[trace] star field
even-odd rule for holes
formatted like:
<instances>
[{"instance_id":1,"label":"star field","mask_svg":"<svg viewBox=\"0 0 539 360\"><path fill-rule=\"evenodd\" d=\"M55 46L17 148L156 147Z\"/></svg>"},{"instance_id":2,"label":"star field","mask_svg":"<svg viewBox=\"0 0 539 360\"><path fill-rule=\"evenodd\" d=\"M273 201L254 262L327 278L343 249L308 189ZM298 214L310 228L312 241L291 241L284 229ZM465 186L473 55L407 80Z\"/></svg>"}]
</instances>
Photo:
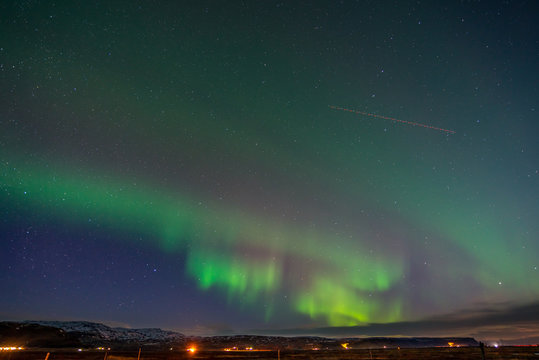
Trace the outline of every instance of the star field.
<instances>
[{"instance_id":1,"label":"star field","mask_svg":"<svg viewBox=\"0 0 539 360\"><path fill-rule=\"evenodd\" d=\"M539 224L539 173L537 131L539 31L533 2L313 2L209 2L119 1L112 2L28 1L0 4L0 285L5 293L0 299L0 316L5 319L88 320L139 327L158 327L196 334L263 333L374 335L459 335L494 338L539 338L538 318L516 316L519 310L537 306L539 299Z\"/></svg>"}]
</instances>

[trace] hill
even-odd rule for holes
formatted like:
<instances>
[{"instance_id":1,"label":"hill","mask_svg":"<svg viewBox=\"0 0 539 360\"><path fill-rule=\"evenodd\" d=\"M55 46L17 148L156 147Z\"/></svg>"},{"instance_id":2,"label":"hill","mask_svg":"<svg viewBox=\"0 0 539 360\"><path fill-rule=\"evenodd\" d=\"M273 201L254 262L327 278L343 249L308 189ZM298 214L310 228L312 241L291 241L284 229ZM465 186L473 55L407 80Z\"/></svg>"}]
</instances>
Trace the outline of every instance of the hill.
<instances>
[{"instance_id":1,"label":"hill","mask_svg":"<svg viewBox=\"0 0 539 360\"><path fill-rule=\"evenodd\" d=\"M141 347L158 349L175 348L185 348L193 344L205 350L242 349L251 348L269 350L286 349L309 350L313 349L328 350L348 348L357 349L396 348L419 348L449 346L477 346L478 342L472 338L445 338L407 337L389 338L385 337L367 338L329 338L312 336L291 337L248 335L220 336L203 337L187 336L178 332L163 330L157 328L133 329L107 326L103 324L83 321L64 322L56 321L26 321L22 322L0 322L0 346L15 345L30 348L34 347L65 348L83 347L87 348L108 347L119 349L129 349Z\"/></svg>"}]
</instances>

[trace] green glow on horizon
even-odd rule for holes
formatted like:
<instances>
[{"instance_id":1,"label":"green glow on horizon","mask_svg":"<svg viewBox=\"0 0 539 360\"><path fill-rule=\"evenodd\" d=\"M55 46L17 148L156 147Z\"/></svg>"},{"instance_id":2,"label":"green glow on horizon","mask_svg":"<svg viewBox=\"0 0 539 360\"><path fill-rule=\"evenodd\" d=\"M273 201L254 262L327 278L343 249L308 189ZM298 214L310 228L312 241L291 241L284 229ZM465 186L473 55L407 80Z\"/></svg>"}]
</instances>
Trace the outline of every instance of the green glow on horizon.
<instances>
[{"instance_id":1,"label":"green glow on horizon","mask_svg":"<svg viewBox=\"0 0 539 360\"><path fill-rule=\"evenodd\" d=\"M310 229L283 225L232 209L209 205L202 206L195 199L104 176L36 166L19 166L5 161L1 172L2 187L12 200L19 201L35 210L45 212L69 222L84 223L89 217L120 230L158 234L160 242L152 245L169 252L178 251L187 253L187 273L198 282L200 289L205 290L215 287L225 292L230 302L242 299L253 305L264 295L270 303L266 311L266 320L274 309L269 297L276 291L285 288L290 292L293 303L290 309L314 317L324 319L331 325L346 325L372 321L384 321L386 317L376 303L365 299L363 292L382 293L398 283L403 271L402 260L389 256L374 258L356 241L353 245L338 236L316 232ZM293 265L292 273L283 272L285 258ZM294 277L294 271L304 271L305 277L300 283ZM328 293L338 294L341 299L337 301Z\"/></svg>"},{"instance_id":2,"label":"green glow on horizon","mask_svg":"<svg viewBox=\"0 0 539 360\"><path fill-rule=\"evenodd\" d=\"M332 326L354 326L371 321L373 317L377 318L379 322L388 322L400 319L400 302L394 301L391 306L394 311L388 312L388 306L381 306L381 304L372 294L358 293L353 287L337 282L333 279L321 277L317 279L311 291L301 294L297 301L296 306L299 311L308 315L314 319L327 316L328 323Z\"/></svg>"}]
</instances>

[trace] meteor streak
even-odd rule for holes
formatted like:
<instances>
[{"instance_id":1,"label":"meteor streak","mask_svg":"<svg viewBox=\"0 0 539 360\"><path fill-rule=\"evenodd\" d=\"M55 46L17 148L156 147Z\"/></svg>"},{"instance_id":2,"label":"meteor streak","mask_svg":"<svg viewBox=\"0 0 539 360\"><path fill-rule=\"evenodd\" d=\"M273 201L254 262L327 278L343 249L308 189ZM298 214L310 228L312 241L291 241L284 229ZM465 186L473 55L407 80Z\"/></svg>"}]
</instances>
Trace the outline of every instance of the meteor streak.
<instances>
[{"instance_id":1,"label":"meteor streak","mask_svg":"<svg viewBox=\"0 0 539 360\"><path fill-rule=\"evenodd\" d=\"M372 117L377 118L394 121L410 125L423 127L435 130L442 131L453 134L455 133L455 131L436 127L428 125L415 122L407 121L398 119L370 113L350 109L337 106L329 105L330 109L340 110Z\"/></svg>"}]
</instances>

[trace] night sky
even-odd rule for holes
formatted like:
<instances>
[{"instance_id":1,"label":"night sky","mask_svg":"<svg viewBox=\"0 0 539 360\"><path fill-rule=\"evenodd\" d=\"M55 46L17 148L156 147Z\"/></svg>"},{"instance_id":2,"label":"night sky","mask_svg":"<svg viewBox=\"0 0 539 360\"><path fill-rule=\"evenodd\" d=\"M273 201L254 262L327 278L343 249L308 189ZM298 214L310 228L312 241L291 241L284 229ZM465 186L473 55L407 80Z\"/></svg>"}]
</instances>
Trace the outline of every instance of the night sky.
<instances>
[{"instance_id":1,"label":"night sky","mask_svg":"<svg viewBox=\"0 0 539 360\"><path fill-rule=\"evenodd\" d=\"M539 24L539 13L535 1L474 2L440 1L322 1L318 2L230 1L26 1L1 1L0 10L0 318L6 320L86 320L121 326L165 328L192 334L229 334L240 333L350 335L467 335L485 339L539 337Z\"/></svg>"}]
</instances>

